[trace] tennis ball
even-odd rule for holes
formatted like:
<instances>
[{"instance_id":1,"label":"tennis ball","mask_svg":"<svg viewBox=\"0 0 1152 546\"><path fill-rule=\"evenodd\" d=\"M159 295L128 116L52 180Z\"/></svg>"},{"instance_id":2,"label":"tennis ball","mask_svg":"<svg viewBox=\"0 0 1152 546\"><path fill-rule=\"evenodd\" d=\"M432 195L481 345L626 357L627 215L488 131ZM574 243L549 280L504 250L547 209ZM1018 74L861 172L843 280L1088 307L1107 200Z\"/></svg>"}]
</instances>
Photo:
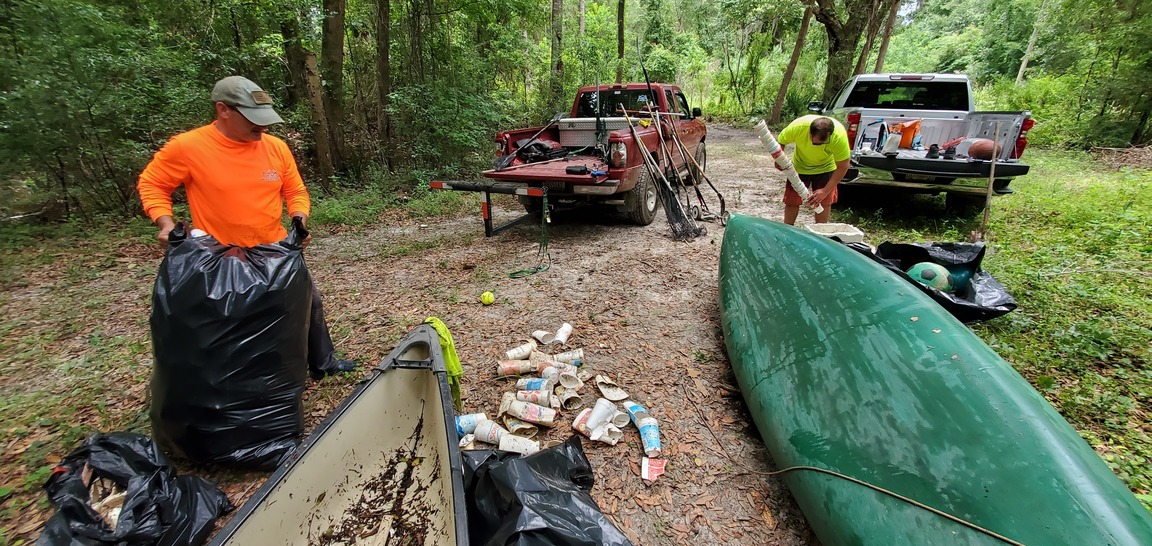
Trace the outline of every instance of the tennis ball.
<instances>
[{"instance_id":1,"label":"tennis ball","mask_svg":"<svg viewBox=\"0 0 1152 546\"><path fill-rule=\"evenodd\" d=\"M485 291L487 292L482 293L480 297L482 304L487 305L494 303L495 297L493 293L489 291Z\"/></svg>"}]
</instances>

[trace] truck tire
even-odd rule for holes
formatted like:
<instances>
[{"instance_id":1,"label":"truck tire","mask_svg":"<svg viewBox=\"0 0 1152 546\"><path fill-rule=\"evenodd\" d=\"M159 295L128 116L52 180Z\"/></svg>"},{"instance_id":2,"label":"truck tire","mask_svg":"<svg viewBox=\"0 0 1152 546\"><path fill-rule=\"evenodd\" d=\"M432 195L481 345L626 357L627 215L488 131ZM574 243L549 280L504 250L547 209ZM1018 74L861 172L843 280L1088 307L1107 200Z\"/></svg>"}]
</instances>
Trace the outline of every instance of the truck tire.
<instances>
[{"instance_id":1,"label":"truck tire","mask_svg":"<svg viewBox=\"0 0 1152 546\"><path fill-rule=\"evenodd\" d=\"M651 175L647 167L642 167L639 178L634 188L625 194L624 210L628 215L631 222L636 225L645 226L651 224L655 218L659 200L657 191L651 179Z\"/></svg>"},{"instance_id":2,"label":"truck tire","mask_svg":"<svg viewBox=\"0 0 1152 546\"><path fill-rule=\"evenodd\" d=\"M690 166L691 177L699 183L699 182L703 181L703 174L706 170L707 166L707 155L705 142L701 141L698 145L695 155L695 161L700 167L698 170L694 164Z\"/></svg>"}]
</instances>

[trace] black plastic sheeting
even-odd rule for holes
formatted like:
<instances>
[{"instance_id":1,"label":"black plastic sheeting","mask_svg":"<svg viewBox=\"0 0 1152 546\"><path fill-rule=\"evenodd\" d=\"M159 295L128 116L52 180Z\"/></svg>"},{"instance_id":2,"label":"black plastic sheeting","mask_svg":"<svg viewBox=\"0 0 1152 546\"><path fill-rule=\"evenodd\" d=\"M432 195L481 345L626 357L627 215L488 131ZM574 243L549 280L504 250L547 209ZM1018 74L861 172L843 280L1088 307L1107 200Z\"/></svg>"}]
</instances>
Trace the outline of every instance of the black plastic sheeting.
<instances>
[{"instance_id":1,"label":"black plastic sheeting","mask_svg":"<svg viewBox=\"0 0 1152 546\"><path fill-rule=\"evenodd\" d=\"M232 509L227 496L212 483L197 476L177 476L174 468L151 439L141 434L119 432L92 436L58 465L43 487L57 510L47 523L36 544L58 546L137 545L178 546L203 544L214 529L215 520ZM89 505L89 488L83 478L85 464L89 467L92 476L108 479L127 492L115 530Z\"/></svg>"},{"instance_id":2,"label":"black plastic sheeting","mask_svg":"<svg viewBox=\"0 0 1152 546\"><path fill-rule=\"evenodd\" d=\"M308 372L307 345L313 285L302 255L301 244L308 234L298 222L284 241L249 248L218 244L211 236L190 238L175 229L155 283L151 322L155 366L151 380L151 418L155 440L171 453L204 463L220 463L268 470L276 467L295 449L303 430L302 396Z\"/></svg>"},{"instance_id":3,"label":"black plastic sheeting","mask_svg":"<svg viewBox=\"0 0 1152 546\"><path fill-rule=\"evenodd\" d=\"M601 511L589 493L594 483L594 475L590 463L582 449L579 436L574 435L564 443L528 456L497 450L463 450L465 491L468 513L470 543L474 545L507 546L632 546L626 537Z\"/></svg>"},{"instance_id":4,"label":"black plastic sheeting","mask_svg":"<svg viewBox=\"0 0 1152 546\"><path fill-rule=\"evenodd\" d=\"M850 242L847 246L880 263L931 297L960 321L966 323L982 322L1005 314L1017 308L1016 302L1001 283L980 267L987 247L981 243L935 242L909 244L885 242L877 247L875 254L866 244ZM944 292L916 281L906 274L906 270L920 262L933 262L945 267L952 273L955 288L953 292Z\"/></svg>"}]
</instances>

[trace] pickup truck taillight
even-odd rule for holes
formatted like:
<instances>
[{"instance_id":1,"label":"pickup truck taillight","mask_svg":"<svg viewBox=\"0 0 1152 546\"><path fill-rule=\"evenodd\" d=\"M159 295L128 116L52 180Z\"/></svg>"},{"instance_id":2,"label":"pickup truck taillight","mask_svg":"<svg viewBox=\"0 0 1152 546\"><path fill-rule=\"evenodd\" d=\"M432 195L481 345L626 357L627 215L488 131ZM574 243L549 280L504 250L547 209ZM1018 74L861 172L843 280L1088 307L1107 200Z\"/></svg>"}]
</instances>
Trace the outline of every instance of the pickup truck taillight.
<instances>
[{"instance_id":1,"label":"pickup truck taillight","mask_svg":"<svg viewBox=\"0 0 1152 546\"><path fill-rule=\"evenodd\" d=\"M854 147L861 120L861 112L852 112L847 117L847 135L850 148Z\"/></svg>"},{"instance_id":2,"label":"pickup truck taillight","mask_svg":"<svg viewBox=\"0 0 1152 546\"><path fill-rule=\"evenodd\" d=\"M609 149L609 164L611 167L620 168L626 166L627 160L627 148L624 142L617 141L610 143Z\"/></svg>"},{"instance_id":3,"label":"pickup truck taillight","mask_svg":"<svg viewBox=\"0 0 1152 546\"><path fill-rule=\"evenodd\" d=\"M1034 125L1034 120L1030 118L1023 121L1020 133L1016 141L1015 147L1011 156L1012 159L1019 159L1021 156L1027 145L1027 133Z\"/></svg>"}]
</instances>

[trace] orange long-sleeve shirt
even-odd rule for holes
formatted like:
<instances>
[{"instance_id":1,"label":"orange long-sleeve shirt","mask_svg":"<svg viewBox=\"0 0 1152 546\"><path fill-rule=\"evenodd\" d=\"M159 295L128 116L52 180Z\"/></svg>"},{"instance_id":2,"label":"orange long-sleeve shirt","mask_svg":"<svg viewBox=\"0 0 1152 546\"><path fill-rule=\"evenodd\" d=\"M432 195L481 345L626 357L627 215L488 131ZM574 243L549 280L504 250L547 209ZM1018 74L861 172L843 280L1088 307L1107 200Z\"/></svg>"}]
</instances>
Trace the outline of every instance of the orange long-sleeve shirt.
<instances>
[{"instance_id":1,"label":"orange long-sleeve shirt","mask_svg":"<svg viewBox=\"0 0 1152 546\"><path fill-rule=\"evenodd\" d=\"M139 177L138 190L145 211L153 221L164 215L172 216L171 192L184 184L194 226L205 231L222 243L250 247L279 241L288 235L281 223L285 201L290 213L310 214L310 199L290 150L280 138L265 134L259 141L247 143L234 141L224 136L212 123L173 137L154 157Z\"/></svg>"}]
</instances>

